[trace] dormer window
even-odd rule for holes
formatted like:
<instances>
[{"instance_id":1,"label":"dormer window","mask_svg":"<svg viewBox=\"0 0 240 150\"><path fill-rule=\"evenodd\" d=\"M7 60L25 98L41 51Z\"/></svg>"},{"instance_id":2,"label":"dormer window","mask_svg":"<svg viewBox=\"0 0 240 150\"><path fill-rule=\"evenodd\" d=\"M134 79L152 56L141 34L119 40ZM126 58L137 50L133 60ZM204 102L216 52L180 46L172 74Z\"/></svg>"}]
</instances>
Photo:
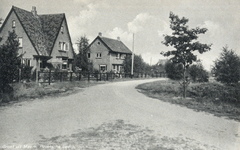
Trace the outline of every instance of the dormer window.
<instances>
[{"instance_id":1,"label":"dormer window","mask_svg":"<svg viewBox=\"0 0 240 150\"><path fill-rule=\"evenodd\" d=\"M12 22L12 28L15 28L16 26L16 21L14 19Z\"/></svg>"}]
</instances>

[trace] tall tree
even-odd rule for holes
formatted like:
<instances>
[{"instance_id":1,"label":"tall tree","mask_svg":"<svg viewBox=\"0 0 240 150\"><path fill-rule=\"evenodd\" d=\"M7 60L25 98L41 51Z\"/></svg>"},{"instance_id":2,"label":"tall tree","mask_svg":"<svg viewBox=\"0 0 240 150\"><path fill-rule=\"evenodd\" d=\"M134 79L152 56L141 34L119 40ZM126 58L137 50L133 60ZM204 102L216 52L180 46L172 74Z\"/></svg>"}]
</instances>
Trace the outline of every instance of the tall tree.
<instances>
[{"instance_id":1,"label":"tall tree","mask_svg":"<svg viewBox=\"0 0 240 150\"><path fill-rule=\"evenodd\" d=\"M226 45L224 48L223 46L222 54L221 52L220 58L215 61L215 64L213 68L213 73L215 74L216 80L226 84L233 84L238 83L238 82L240 79L240 59L238 55L231 49L230 51Z\"/></svg>"},{"instance_id":2,"label":"tall tree","mask_svg":"<svg viewBox=\"0 0 240 150\"><path fill-rule=\"evenodd\" d=\"M13 80L16 75L18 68L18 67L20 64L20 57L18 54L18 49L19 43L17 39L17 36L14 30L13 32L9 32L9 35L5 43L6 44L1 45L0 48L0 93L6 93L11 91L12 89L9 84L12 83Z\"/></svg>"},{"instance_id":3,"label":"tall tree","mask_svg":"<svg viewBox=\"0 0 240 150\"><path fill-rule=\"evenodd\" d=\"M78 40L77 42L78 46L78 54L76 55L75 62L76 67L78 67L82 69L82 71L89 71L89 64L87 56L88 55L88 51L89 39L87 39L87 38L85 35L83 36L79 39Z\"/></svg>"},{"instance_id":4,"label":"tall tree","mask_svg":"<svg viewBox=\"0 0 240 150\"><path fill-rule=\"evenodd\" d=\"M210 50L211 45L203 44L197 41L198 37L198 34L205 34L207 30L206 28L200 28L198 27L190 29L187 25L187 24L189 20L184 17L180 18L176 15L171 12L169 17L170 19L170 28L173 30L172 35L164 35L164 41L162 42L164 45L173 47L175 49L165 52L161 52L161 54L168 57L168 56L172 56L171 60L173 63L182 64L183 66L183 73L182 71L183 76L183 80L182 84L183 90L183 96L185 99L186 95L186 91L188 84L188 82L186 76L186 71L189 65L193 63L193 62L197 60L197 56L193 52L197 51L201 54Z\"/></svg>"},{"instance_id":5,"label":"tall tree","mask_svg":"<svg viewBox=\"0 0 240 150\"><path fill-rule=\"evenodd\" d=\"M134 57L134 61L133 68L135 69L133 69L135 73L139 73L146 72L147 69L150 68L149 65L145 63L141 55L136 55L135 53ZM130 73L131 71L132 56L131 55L127 55L123 63L123 66L125 73Z\"/></svg>"}]
</instances>

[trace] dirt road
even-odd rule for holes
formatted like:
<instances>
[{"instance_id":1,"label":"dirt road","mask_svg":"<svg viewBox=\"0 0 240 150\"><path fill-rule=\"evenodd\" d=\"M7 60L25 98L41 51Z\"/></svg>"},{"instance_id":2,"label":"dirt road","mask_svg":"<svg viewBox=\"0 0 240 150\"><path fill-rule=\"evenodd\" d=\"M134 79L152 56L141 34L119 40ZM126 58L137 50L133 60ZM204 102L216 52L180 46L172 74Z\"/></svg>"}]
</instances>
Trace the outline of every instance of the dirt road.
<instances>
[{"instance_id":1,"label":"dirt road","mask_svg":"<svg viewBox=\"0 0 240 150\"><path fill-rule=\"evenodd\" d=\"M158 136L171 138L192 139L199 149L207 149L240 150L240 123L235 121L217 117L203 112L196 112L192 110L147 97L137 91L134 87L139 84L160 79L151 79L149 80L127 81L99 85L87 88L83 91L69 96L58 98L48 98L25 102L18 103L13 106L0 108L0 149L13 149L17 146L26 145L34 145L44 138L58 137L62 136L67 137L80 129L83 130L91 127L95 128L104 123L113 122L117 120L122 120L127 123L152 130ZM176 149L183 149L180 142Z\"/></svg>"}]
</instances>

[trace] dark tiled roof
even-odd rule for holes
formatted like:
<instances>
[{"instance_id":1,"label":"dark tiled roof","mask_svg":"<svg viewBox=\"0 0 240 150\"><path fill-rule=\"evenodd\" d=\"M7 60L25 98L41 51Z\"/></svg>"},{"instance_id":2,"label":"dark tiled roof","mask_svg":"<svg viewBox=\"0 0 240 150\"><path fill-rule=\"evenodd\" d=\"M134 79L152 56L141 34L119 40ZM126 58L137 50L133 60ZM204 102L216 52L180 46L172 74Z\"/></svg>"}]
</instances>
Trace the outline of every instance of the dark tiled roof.
<instances>
[{"instance_id":1,"label":"dark tiled roof","mask_svg":"<svg viewBox=\"0 0 240 150\"><path fill-rule=\"evenodd\" d=\"M18 17L25 31L39 55L42 55L49 56L50 54L59 31L61 27L62 22L65 17L65 15L64 14L46 15L39 15L35 16L30 12L13 6L14 11Z\"/></svg>"},{"instance_id":2,"label":"dark tiled roof","mask_svg":"<svg viewBox=\"0 0 240 150\"><path fill-rule=\"evenodd\" d=\"M113 51L116 52L124 53L129 54L133 53L129 50L129 49L124 43L119 40L112 39L104 37L97 36Z\"/></svg>"}]
</instances>

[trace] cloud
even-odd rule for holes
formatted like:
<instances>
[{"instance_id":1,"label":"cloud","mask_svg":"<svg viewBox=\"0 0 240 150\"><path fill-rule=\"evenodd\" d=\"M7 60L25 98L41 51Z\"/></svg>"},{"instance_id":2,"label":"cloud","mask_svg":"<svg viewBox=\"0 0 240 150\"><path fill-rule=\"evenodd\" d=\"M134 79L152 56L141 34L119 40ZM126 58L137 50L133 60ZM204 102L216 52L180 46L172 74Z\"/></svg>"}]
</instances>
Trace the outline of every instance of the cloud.
<instances>
[{"instance_id":1,"label":"cloud","mask_svg":"<svg viewBox=\"0 0 240 150\"><path fill-rule=\"evenodd\" d=\"M118 27L116 27L111 31L107 31L107 36L111 38L116 39L118 37L120 37L121 40L128 41L132 41L132 34L126 31L125 31L122 29Z\"/></svg>"},{"instance_id":2,"label":"cloud","mask_svg":"<svg viewBox=\"0 0 240 150\"><path fill-rule=\"evenodd\" d=\"M158 35L161 37L163 37L163 35L170 35L172 32L171 28L170 30L170 25L164 21L161 21L163 26L163 29L162 30L158 30Z\"/></svg>"},{"instance_id":3,"label":"cloud","mask_svg":"<svg viewBox=\"0 0 240 150\"><path fill-rule=\"evenodd\" d=\"M80 11L78 16L70 17L68 20L70 33L73 41L76 41L79 37L80 36L87 34L88 28L97 16L98 12L96 8L97 8L97 6L91 3L92 4L87 5L87 8L81 11Z\"/></svg>"},{"instance_id":4,"label":"cloud","mask_svg":"<svg viewBox=\"0 0 240 150\"><path fill-rule=\"evenodd\" d=\"M210 37L214 37L218 35L222 35L224 31L222 27L216 22L215 22L208 20L206 21L205 21L203 25L200 25L201 28L206 28L208 29L207 34L209 34Z\"/></svg>"},{"instance_id":5,"label":"cloud","mask_svg":"<svg viewBox=\"0 0 240 150\"><path fill-rule=\"evenodd\" d=\"M147 25L149 20L153 19L155 18L147 13L141 13L137 15L135 19L131 22L130 22L126 25L128 25L128 28L129 32L137 33L138 32L142 30L143 30L144 26L146 26Z\"/></svg>"}]
</instances>

